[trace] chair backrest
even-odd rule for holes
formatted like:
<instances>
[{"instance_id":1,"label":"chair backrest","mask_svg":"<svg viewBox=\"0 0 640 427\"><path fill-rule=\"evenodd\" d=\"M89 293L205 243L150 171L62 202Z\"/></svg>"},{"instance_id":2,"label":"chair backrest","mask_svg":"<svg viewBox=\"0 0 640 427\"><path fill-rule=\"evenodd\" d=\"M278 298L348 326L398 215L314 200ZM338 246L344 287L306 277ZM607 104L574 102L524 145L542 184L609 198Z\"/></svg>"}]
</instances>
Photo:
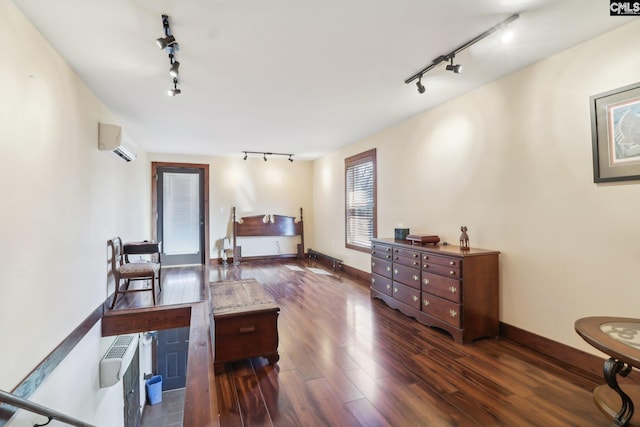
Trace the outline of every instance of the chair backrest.
<instances>
[{"instance_id":1,"label":"chair backrest","mask_svg":"<svg viewBox=\"0 0 640 427\"><path fill-rule=\"evenodd\" d=\"M112 271L117 274L118 268L124 263L123 248L122 241L120 237L116 237L109 240L108 244L110 247L112 252L111 257L111 261Z\"/></svg>"}]
</instances>

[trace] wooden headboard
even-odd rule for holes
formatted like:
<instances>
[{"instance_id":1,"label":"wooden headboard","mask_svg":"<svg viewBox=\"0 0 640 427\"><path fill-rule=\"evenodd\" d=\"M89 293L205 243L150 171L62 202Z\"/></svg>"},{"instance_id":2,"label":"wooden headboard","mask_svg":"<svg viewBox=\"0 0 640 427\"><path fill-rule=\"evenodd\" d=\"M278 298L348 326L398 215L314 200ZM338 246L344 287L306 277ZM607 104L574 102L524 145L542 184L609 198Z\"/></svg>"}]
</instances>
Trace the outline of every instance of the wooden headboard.
<instances>
[{"instance_id":1,"label":"wooden headboard","mask_svg":"<svg viewBox=\"0 0 640 427\"><path fill-rule=\"evenodd\" d=\"M233 206L233 252L234 262L241 261L241 250L237 243L237 237L276 236L300 236L300 242L297 246L297 252L296 256L300 259L304 259L304 238L303 215L303 209L300 207L300 220L296 223L296 218L291 216L277 215L271 214L257 215L239 218L236 217L236 208Z\"/></svg>"}]
</instances>

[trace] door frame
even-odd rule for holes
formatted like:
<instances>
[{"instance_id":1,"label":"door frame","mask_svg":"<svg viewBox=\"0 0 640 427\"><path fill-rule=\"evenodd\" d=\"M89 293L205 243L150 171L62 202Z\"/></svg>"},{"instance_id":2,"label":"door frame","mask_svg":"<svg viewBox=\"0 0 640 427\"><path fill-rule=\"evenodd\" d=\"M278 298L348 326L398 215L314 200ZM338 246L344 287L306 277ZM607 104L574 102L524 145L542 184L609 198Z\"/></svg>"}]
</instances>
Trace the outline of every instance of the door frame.
<instances>
[{"instance_id":1,"label":"door frame","mask_svg":"<svg viewBox=\"0 0 640 427\"><path fill-rule=\"evenodd\" d=\"M204 244L203 265L210 265L210 249L209 226L209 164L162 162L151 162L151 191L152 201L151 218L152 228L151 233L153 241L158 239L158 198L157 194L158 188L158 167L188 168L200 169L203 171L204 189L203 201L204 205Z\"/></svg>"}]
</instances>

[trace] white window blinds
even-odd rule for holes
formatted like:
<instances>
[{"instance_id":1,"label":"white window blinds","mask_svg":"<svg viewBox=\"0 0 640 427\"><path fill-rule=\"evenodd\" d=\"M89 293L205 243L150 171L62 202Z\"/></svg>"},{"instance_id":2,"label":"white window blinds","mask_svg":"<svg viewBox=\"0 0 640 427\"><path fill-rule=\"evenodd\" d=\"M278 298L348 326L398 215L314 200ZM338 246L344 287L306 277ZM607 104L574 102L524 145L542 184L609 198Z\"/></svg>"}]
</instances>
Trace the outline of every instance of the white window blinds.
<instances>
[{"instance_id":1,"label":"white window blinds","mask_svg":"<svg viewBox=\"0 0 640 427\"><path fill-rule=\"evenodd\" d=\"M355 249L369 250L371 243L371 238L376 236L376 149L345 159L346 205L346 246Z\"/></svg>"}]
</instances>

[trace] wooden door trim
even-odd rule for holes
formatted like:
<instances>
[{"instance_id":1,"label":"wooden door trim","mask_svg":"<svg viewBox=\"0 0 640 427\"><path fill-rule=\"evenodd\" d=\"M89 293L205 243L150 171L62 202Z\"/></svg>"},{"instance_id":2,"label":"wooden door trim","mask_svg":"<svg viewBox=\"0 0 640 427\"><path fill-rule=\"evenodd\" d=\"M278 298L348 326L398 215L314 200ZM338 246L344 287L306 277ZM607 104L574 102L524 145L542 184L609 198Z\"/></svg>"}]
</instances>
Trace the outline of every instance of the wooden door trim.
<instances>
[{"instance_id":1,"label":"wooden door trim","mask_svg":"<svg viewBox=\"0 0 640 427\"><path fill-rule=\"evenodd\" d=\"M158 236L157 224L158 216L157 198L158 176L158 168L165 167L188 168L203 169L204 191L204 244L203 265L209 265L210 261L209 213L209 164L162 162L151 162L151 180L152 186L151 193L152 199L151 220L152 228L151 235L153 240L157 240Z\"/></svg>"}]
</instances>

